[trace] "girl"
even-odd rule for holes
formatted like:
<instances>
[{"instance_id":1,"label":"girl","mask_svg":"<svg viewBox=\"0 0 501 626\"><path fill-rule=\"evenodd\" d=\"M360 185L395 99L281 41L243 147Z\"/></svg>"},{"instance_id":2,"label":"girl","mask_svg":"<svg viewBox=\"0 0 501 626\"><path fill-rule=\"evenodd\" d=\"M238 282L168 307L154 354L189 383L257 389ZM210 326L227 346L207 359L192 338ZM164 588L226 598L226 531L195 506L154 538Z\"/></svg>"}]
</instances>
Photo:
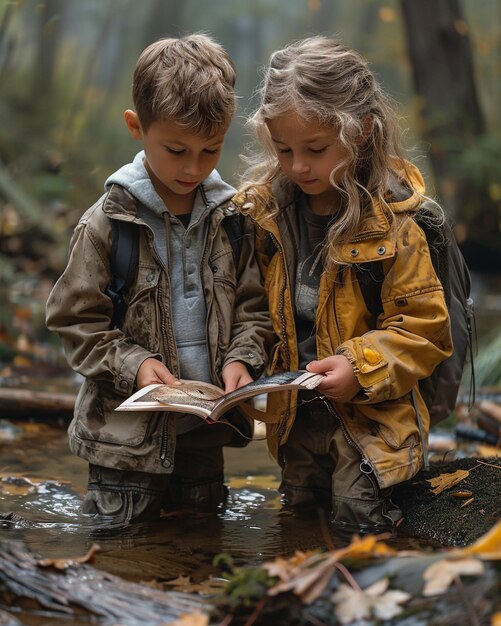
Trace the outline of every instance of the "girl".
<instances>
[{"instance_id":1,"label":"girl","mask_svg":"<svg viewBox=\"0 0 501 626\"><path fill-rule=\"evenodd\" d=\"M263 149L248 172L246 184L235 199L241 211L251 216L256 225L258 254L278 343L271 357L271 371L306 369L326 375L319 388L324 398L271 393L267 409L281 417L269 430L269 446L282 468L281 494L289 507L328 506L335 529L359 533L391 530L402 514L389 498L392 486L413 476L420 469L426 451L430 418L417 384L452 352L449 321L443 290L434 270L425 235L414 219L425 197L423 180L416 167L402 159L396 117L363 57L335 39L319 36L297 42L272 54L261 91L261 105L249 121ZM377 318L365 303L363 288L379 292L383 309ZM444 219L437 205L434 219Z\"/></svg>"}]
</instances>

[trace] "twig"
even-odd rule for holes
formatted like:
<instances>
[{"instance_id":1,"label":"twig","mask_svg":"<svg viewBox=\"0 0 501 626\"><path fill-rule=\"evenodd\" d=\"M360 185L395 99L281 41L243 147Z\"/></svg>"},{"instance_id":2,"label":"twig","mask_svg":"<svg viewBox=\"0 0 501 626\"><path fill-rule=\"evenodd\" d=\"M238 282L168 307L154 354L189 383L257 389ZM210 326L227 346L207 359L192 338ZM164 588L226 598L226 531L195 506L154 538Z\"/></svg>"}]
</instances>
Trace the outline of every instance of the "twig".
<instances>
[{"instance_id":1,"label":"twig","mask_svg":"<svg viewBox=\"0 0 501 626\"><path fill-rule=\"evenodd\" d=\"M498 469L501 469L501 465L496 465L484 462L478 460L478 462L479 464L491 467ZM479 466L474 466L477 467ZM474 469L473 467L472 469Z\"/></svg>"},{"instance_id":2,"label":"twig","mask_svg":"<svg viewBox=\"0 0 501 626\"><path fill-rule=\"evenodd\" d=\"M245 623L244 626L252 626L258 617L262 610L267 599L266 595L258 602L254 610L248 619Z\"/></svg>"},{"instance_id":3,"label":"twig","mask_svg":"<svg viewBox=\"0 0 501 626\"><path fill-rule=\"evenodd\" d=\"M347 581L348 581L352 588L358 591L362 591L361 587L359 585L347 568L341 563L337 561L334 565L345 577Z\"/></svg>"},{"instance_id":4,"label":"twig","mask_svg":"<svg viewBox=\"0 0 501 626\"><path fill-rule=\"evenodd\" d=\"M454 577L454 581L459 591L462 600L468 614L471 626L480 626L480 622L478 620L476 615L475 610L471 603L467 593L465 593L464 586L459 575L456 574Z\"/></svg>"}]
</instances>

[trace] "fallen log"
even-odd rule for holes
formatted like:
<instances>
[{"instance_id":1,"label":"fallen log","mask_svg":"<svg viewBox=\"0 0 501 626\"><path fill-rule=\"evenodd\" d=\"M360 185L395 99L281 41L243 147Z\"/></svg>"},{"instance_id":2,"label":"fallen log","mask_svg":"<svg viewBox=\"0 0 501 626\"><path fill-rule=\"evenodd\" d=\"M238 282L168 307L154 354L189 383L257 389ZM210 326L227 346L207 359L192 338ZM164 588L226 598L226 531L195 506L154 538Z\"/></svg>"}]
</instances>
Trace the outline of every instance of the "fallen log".
<instances>
[{"instance_id":1,"label":"fallen log","mask_svg":"<svg viewBox=\"0 0 501 626\"><path fill-rule=\"evenodd\" d=\"M5 417L25 415L30 416L35 416L39 414L56 417L67 416L72 416L76 398L76 394L64 392L54 392L36 391L28 389L11 388L5 387L0 389L0 416Z\"/></svg>"},{"instance_id":2,"label":"fallen log","mask_svg":"<svg viewBox=\"0 0 501 626\"><path fill-rule=\"evenodd\" d=\"M45 565L30 552L20 541L2 541L0 545L0 607L9 608L14 607L29 614L33 607L55 617L84 617L97 619L100 624L120 624L125 626L141 624L169 624L179 618L182 614L208 611L210 607L207 601L196 595L158 589L142 584L127 581L77 560L59 568Z\"/></svg>"}]
</instances>

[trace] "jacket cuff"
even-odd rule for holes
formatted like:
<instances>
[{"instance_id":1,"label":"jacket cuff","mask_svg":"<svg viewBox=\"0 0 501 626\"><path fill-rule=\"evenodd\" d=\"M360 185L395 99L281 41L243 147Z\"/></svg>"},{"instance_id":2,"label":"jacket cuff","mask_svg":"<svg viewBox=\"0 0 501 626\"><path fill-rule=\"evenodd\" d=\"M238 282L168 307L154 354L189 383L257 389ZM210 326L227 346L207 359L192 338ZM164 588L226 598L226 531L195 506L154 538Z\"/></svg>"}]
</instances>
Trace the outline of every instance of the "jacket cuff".
<instances>
[{"instance_id":1,"label":"jacket cuff","mask_svg":"<svg viewBox=\"0 0 501 626\"><path fill-rule=\"evenodd\" d=\"M133 393L136 385L136 380L137 372L141 364L148 358L154 358L162 362L161 355L152 353L137 345L123 360L120 368L115 378L114 385L117 392L124 395L129 396Z\"/></svg>"},{"instance_id":2,"label":"jacket cuff","mask_svg":"<svg viewBox=\"0 0 501 626\"><path fill-rule=\"evenodd\" d=\"M348 342L344 343L336 350L336 354L343 355L348 359L352 366L356 377L362 389L352 400L352 402L359 403L374 403L383 401L388 399L390 395L390 381L389 377L388 364L384 357L370 345L367 341L362 338L356 338Z\"/></svg>"}]
</instances>

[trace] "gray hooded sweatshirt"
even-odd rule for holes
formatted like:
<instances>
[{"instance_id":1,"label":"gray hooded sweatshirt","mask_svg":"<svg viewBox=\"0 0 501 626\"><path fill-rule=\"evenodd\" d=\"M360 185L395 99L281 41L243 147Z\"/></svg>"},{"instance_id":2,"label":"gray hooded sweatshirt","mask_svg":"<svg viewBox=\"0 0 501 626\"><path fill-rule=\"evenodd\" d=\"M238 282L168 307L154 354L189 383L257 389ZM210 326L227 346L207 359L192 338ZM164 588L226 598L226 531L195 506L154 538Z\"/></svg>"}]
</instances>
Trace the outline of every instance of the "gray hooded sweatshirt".
<instances>
[{"instance_id":1,"label":"gray hooded sweatshirt","mask_svg":"<svg viewBox=\"0 0 501 626\"><path fill-rule=\"evenodd\" d=\"M230 200L235 193L235 189L223 181L217 171L213 170L207 179L198 187L189 222L186 227L180 219L171 213L155 190L144 164L144 151L140 151L132 162L122 167L106 180L104 188L109 189L112 184L119 184L140 201L138 214L153 230L155 247L158 255L171 277L171 303L173 324L180 367L180 378L211 382L206 339L206 320L207 316L200 272L201 261L206 239L209 215L214 208ZM183 419L177 419L178 434L201 424L198 418L186 415Z\"/></svg>"}]
</instances>

